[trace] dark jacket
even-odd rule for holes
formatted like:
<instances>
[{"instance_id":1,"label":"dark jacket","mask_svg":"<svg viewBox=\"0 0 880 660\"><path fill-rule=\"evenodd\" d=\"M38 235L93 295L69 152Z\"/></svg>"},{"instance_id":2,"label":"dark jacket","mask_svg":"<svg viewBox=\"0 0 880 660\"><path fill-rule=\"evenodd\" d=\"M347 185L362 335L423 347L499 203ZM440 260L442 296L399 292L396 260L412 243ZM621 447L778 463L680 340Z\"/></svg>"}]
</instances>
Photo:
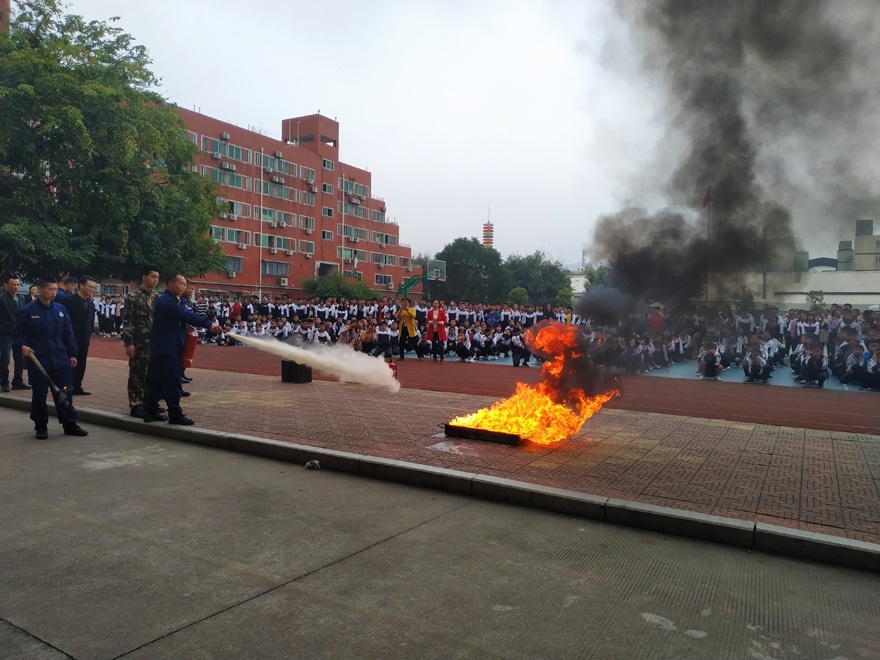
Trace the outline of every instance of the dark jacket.
<instances>
[{"instance_id":1,"label":"dark jacket","mask_svg":"<svg viewBox=\"0 0 880 660\"><path fill-rule=\"evenodd\" d=\"M87 299L84 306L84 299L77 293L72 295L69 295L62 299L61 303L67 311L70 317L76 342L80 350L87 349L90 339L94 326L96 311L93 299Z\"/></svg>"},{"instance_id":2,"label":"dark jacket","mask_svg":"<svg viewBox=\"0 0 880 660\"><path fill-rule=\"evenodd\" d=\"M0 336L11 336L13 332L20 307L18 299L4 290L0 294Z\"/></svg>"},{"instance_id":3,"label":"dark jacket","mask_svg":"<svg viewBox=\"0 0 880 660\"><path fill-rule=\"evenodd\" d=\"M70 318L66 310L62 305L52 302L47 307L38 299L23 306L19 312L13 335L13 345L18 348L25 345L31 348L42 365L47 369L57 369L70 366L69 359L77 356L77 347Z\"/></svg>"},{"instance_id":4,"label":"dark jacket","mask_svg":"<svg viewBox=\"0 0 880 660\"><path fill-rule=\"evenodd\" d=\"M166 289L158 298L154 306L150 350L152 356L177 356L182 351L185 324L189 324L197 327L210 328L213 322L190 311L181 305L177 297Z\"/></svg>"}]
</instances>

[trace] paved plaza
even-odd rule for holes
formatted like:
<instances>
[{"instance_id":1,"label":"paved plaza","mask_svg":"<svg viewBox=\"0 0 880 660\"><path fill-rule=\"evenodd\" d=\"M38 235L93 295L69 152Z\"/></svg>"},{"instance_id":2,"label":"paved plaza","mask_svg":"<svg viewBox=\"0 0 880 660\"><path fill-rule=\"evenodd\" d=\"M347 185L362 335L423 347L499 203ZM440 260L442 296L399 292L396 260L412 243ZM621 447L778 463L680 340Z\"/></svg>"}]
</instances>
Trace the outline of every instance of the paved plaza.
<instances>
[{"instance_id":1,"label":"paved plaza","mask_svg":"<svg viewBox=\"0 0 880 660\"><path fill-rule=\"evenodd\" d=\"M811 429L607 408L590 419L576 435L551 447L517 447L443 437L442 425L454 417L494 403L495 397L404 388L395 396L369 387L323 380L305 384L283 384L278 377L193 368L192 396L182 401L186 411L203 428L500 477L541 485L735 519L775 525L880 544L880 435ZM125 361L96 358L89 361L88 384L94 395L76 399L77 406L127 414ZM481 365L452 365L437 369L477 368ZM723 382L704 387L726 387Z\"/></svg>"},{"instance_id":2,"label":"paved plaza","mask_svg":"<svg viewBox=\"0 0 880 660\"><path fill-rule=\"evenodd\" d=\"M88 437L34 441L25 412L0 408L0 498L0 658L36 660L205 660L372 659L593 659L597 660L743 658L880 658L880 575L793 559L324 470L94 426ZM396 403L367 420L377 424L394 416L434 419L430 404L415 398L409 416ZM326 419L328 434L345 429L349 417ZM260 406L258 411L285 410L284 406Z\"/></svg>"}]
</instances>

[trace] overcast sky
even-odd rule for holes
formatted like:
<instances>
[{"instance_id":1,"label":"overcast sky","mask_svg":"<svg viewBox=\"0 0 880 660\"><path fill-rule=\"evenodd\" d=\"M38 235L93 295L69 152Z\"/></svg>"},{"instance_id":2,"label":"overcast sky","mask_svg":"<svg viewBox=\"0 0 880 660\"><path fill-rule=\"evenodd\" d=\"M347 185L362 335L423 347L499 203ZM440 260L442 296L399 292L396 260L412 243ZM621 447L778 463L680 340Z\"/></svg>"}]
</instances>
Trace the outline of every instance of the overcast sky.
<instances>
[{"instance_id":1,"label":"overcast sky","mask_svg":"<svg viewBox=\"0 0 880 660\"><path fill-rule=\"evenodd\" d=\"M149 49L163 96L178 105L280 138L281 119L319 112L340 121L340 159L373 172L373 194L385 198L389 216L400 224L402 241L418 253L435 253L459 236L479 237L489 213L495 226L495 247L505 256L542 250L567 266L580 263L582 250L589 246L597 217L634 204L652 211L665 206L664 187L688 146L683 136L671 130L678 111L667 91L643 71L645 57L652 66L656 60L605 0L210 0L70 0L68 11L101 21L119 15L119 26ZM812 256L836 256L837 240L852 240L851 233L816 217L816 182L774 191L794 211L799 237ZM782 158L789 174L797 175L798 159L788 146L763 165L772 173ZM861 142L877 134L863 131L852 134ZM841 158L853 159L840 142Z\"/></svg>"},{"instance_id":2,"label":"overcast sky","mask_svg":"<svg viewBox=\"0 0 880 660\"><path fill-rule=\"evenodd\" d=\"M71 0L67 11L102 21L119 15L118 25L150 50L155 74L162 78L161 94L177 104L244 127L255 126L279 140L282 118L319 112L341 122L340 159L373 172L373 193L386 199L390 217L400 222L402 242L411 245L414 253L435 253L458 236L479 236L491 209L496 248L504 255L542 250L566 264L578 264L598 214L616 211L633 193L633 177L648 161L659 130L651 111L650 94L640 86L635 55L625 47L627 33L607 2L536 1L254 0L245 3L227 0ZM639 190L640 201L650 201L654 190Z\"/></svg>"}]
</instances>

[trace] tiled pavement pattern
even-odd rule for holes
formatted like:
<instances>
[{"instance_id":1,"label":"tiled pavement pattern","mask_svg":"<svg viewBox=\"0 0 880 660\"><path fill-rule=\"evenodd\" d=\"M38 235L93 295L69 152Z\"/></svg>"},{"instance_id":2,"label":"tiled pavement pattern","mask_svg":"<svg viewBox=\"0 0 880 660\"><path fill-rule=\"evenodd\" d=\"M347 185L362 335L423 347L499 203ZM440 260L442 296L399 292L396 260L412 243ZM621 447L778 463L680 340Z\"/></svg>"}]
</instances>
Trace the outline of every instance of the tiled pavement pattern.
<instances>
[{"instance_id":1,"label":"tiled pavement pattern","mask_svg":"<svg viewBox=\"0 0 880 660\"><path fill-rule=\"evenodd\" d=\"M184 408L200 427L248 434L303 444L497 476L577 491L753 521L769 523L880 544L880 436L765 425L606 408L588 421L578 434L552 447L512 447L498 444L444 438L441 425L454 417L494 403L495 398L403 388L397 395L362 386L323 381L297 385L282 383L278 377L192 369L191 397L183 400ZM127 414L125 391L128 366L122 361L97 358L89 360L89 384L94 396L76 398L76 405Z\"/></svg>"}]
</instances>

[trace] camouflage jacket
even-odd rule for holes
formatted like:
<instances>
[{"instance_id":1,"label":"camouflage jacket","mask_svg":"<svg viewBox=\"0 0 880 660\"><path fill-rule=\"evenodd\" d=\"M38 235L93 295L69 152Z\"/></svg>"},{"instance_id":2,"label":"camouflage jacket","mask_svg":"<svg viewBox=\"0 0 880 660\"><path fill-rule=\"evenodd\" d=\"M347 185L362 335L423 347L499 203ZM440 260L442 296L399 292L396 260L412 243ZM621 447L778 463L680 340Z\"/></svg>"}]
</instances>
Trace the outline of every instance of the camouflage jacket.
<instances>
[{"instance_id":1,"label":"camouflage jacket","mask_svg":"<svg viewBox=\"0 0 880 660\"><path fill-rule=\"evenodd\" d=\"M151 328L152 327L154 306L160 294L154 292L145 292L142 288L138 287L126 296L123 308L123 326L122 337L125 346L140 346L149 345Z\"/></svg>"}]
</instances>

